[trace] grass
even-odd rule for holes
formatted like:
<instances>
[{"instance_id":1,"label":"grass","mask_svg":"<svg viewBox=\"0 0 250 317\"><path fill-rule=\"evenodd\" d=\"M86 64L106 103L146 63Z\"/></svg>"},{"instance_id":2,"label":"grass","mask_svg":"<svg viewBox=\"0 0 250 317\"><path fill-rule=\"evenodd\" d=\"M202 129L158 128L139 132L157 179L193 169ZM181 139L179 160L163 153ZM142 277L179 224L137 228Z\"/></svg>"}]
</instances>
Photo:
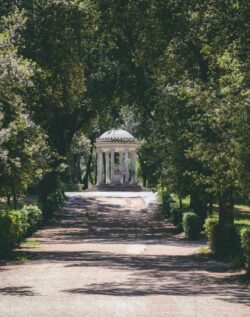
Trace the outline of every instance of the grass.
<instances>
[{"instance_id":1,"label":"grass","mask_svg":"<svg viewBox=\"0 0 250 317\"><path fill-rule=\"evenodd\" d=\"M245 228L250 228L250 207L248 206L240 205L236 205L235 207L234 222L236 226L240 229ZM219 216L218 213L217 208L215 208L213 213L212 218L218 220Z\"/></svg>"},{"instance_id":2,"label":"grass","mask_svg":"<svg viewBox=\"0 0 250 317\"><path fill-rule=\"evenodd\" d=\"M204 256L210 254L211 252L208 247L203 246L199 248L198 253L200 255Z\"/></svg>"},{"instance_id":3,"label":"grass","mask_svg":"<svg viewBox=\"0 0 250 317\"><path fill-rule=\"evenodd\" d=\"M242 228L250 228L250 206L236 205L235 208L235 221L234 221L237 226L241 229Z\"/></svg>"},{"instance_id":4,"label":"grass","mask_svg":"<svg viewBox=\"0 0 250 317\"><path fill-rule=\"evenodd\" d=\"M40 246L41 244L41 242L37 240L28 240L22 243L22 245L23 247L28 248L35 248Z\"/></svg>"},{"instance_id":5,"label":"grass","mask_svg":"<svg viewBox=\"0 0 250 317\"><path fill-rule=\"evenodd\" d=\"M34 195L28 195L24 197L20 197L17 208L19 209L23 207L23 205L33 204L37 203L38 197ZM10 209L10 210L14 209L14 205L12 200L11 199L11 204L12 205L8 206L6 198L2 197L0 197L0 211L6 210Z\"/></svg>"},{"instance_id":6,"label":"grass","mask_svg":"<svg viewBox=\"0 0 250 317\"><path fill-rule=\"evenodd\" d=\"M186 196L188 197L182 198L182 203L184 208L188 208L190 204L190 196ZM177 203L179 204L179 199L177 195L173 194L171 194L171 198Z\"/></svg>"}]
</instances>

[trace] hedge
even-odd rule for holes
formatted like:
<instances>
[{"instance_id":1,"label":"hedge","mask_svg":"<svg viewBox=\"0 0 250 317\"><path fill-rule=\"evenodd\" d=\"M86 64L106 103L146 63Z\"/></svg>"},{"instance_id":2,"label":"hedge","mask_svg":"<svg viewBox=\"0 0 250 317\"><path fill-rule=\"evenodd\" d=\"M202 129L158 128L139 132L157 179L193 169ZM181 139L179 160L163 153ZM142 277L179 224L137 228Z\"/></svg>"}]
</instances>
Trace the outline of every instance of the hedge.
<instances>
[{"instance_id":1,"label":"hedge","mask_svg":"<svg viewBox=\"0 0 250 317\"><path fill-rule=\"evenodd\" d=\"M22 210L27 216L28 227L26 231L26 234L29 235L36 231L41 223L42 219L42 213L38 206L34 205L27 205L22 208Z\"/></svg>"},{"instance_id":2,"label":"hedge","mask_svg":"<svg viewBox=\"0 0 250 317\"><path fill-rule=\"evenodd\" d=\"M191 240L195 240L199 238L200 237L201 225L201 221L198 215L193 212L185 212L183 215L182 227L187 238Z\"/></svg>"},{"instance_id":3,"label":"hedge","mask_svg":"<svg viewBox=\"0 0 250 317\"><path fill-rule=\"evenodd\" d=\"M19 210L13 210L5 211L0 213L0 255L3 256L8 255L11 250L19 245L22 240L29 235L35 231L40 223L42 214L39 208L35 205L25 206Z\"/></svg>"},{"instance_id":4,"label":"hedge","mask_svg":"<svg viewBox=\"0 0 250 317\"><path fill-rule=\"evenodd\" d=\"M209 218L205 222L204 226L208 241L209 247L214 254L218 257L224 258L227 257L239 256L239 250L241 250L239 229L238 231L237 227L233 224L227 224L223 226L218 223L219 222Z\"/></svg>"},{"instance_id":5,"label":"hedge","mask_svg":"<svg viewBox=\"0 0 250 317\"><path fill-rule=\"evenodd\" d=\"M241 240L241 247L243 255L244 264L248 274L250 274L250 228L245 228L240 231Z\"/></svg>"}]
</instances>

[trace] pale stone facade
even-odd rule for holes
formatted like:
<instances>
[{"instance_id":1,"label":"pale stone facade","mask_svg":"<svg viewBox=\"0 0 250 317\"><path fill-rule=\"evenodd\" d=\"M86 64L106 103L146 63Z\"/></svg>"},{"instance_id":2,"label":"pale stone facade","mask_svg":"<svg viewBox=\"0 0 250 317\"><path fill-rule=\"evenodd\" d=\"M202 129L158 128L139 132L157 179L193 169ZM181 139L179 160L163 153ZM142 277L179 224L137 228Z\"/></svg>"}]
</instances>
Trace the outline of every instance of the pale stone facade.
<instances>
[{"instance_id":1,"label":"pale stone facade","mask_svg":"<svg viewBox=\"0 0 250 317\"><path fill-rule=\"evenodd\" d=\"M131 134L124 130L120 129L113 129L108 131L101 135L101 137L97 139L96 143L97 161L97 185L106 184L137 184L136 162L138 142Z\"/></svg>"}]
</instances>

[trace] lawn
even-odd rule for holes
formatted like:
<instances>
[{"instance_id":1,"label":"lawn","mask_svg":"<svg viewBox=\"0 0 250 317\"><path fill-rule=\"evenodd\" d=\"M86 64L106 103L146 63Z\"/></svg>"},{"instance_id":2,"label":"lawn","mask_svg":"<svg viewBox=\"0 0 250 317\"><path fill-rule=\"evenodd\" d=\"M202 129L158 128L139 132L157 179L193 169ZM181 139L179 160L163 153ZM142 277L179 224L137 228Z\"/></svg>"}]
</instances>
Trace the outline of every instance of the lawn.
<instances>
[{"instance_id":1,"label":"lawn","mask_svg":"<svg viewBox=\"0 0 250 317\"><path fill-rule=\"evenodd\" d=\"M240 229L246 227L246 228L250 228L250 206L248 205L235 205L235 218L234 222L239 228ZM190 202L190 198L188 197L187 197L182 200L183 203L183 207L186 208L189 206ZM218 219L218 205L214 205L214 212L212 217L216 219ZM171 194L172 199L178 203L179 203L179 200L177 196L173 194Z\"/></svg>"},{"instance_id":2,"label":"lawn","mask_svg":"<svg viewBox=\"0 0 250 317\"><path fill-rule=\"evenodd\" d=\"M234 222L237 226L239 229L246 228L250 228L250 206L242 205L236 205L235 208L235 217ZM213 218L218 219L218 206L215 206L213 215L212 216Z\"/></svg>"},{"instance_id":3,"label":"lawn","mask_svg":"<svg viewBox=\"0 0 250 317\"><path fill-rule=\"evenodd\" d=\"M38 199L37 196L33 195L28 195L20 198L18 204L18 210L20 207L21 209L23 205L36 204ZM14 206L12 200L11 202L11 206L8 206L7 203L6 198L0 197L0 211L3 211L9 209L14 209Z\"/></svg>"}]
</instances>

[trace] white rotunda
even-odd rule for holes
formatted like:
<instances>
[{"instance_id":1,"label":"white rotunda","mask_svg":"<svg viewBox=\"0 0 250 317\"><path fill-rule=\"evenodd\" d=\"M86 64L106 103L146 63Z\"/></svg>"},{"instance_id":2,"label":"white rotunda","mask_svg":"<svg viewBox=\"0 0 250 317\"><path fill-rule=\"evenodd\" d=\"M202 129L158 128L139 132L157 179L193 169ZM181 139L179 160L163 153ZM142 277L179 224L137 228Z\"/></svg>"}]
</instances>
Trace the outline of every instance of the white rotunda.
<instances>
[{"instance_id":1,"label":"white rotunda","mask_svg":"<svg viewBox=\"0 0 250 317\"><path fill-rule=\"evenodd\" d=\"M138 140L135 138L128 132L122 129L111 129L101 135L96 141L97 163L97 185L106 184L137 184L136 163Z\"/></svg>"}]
</instances>

